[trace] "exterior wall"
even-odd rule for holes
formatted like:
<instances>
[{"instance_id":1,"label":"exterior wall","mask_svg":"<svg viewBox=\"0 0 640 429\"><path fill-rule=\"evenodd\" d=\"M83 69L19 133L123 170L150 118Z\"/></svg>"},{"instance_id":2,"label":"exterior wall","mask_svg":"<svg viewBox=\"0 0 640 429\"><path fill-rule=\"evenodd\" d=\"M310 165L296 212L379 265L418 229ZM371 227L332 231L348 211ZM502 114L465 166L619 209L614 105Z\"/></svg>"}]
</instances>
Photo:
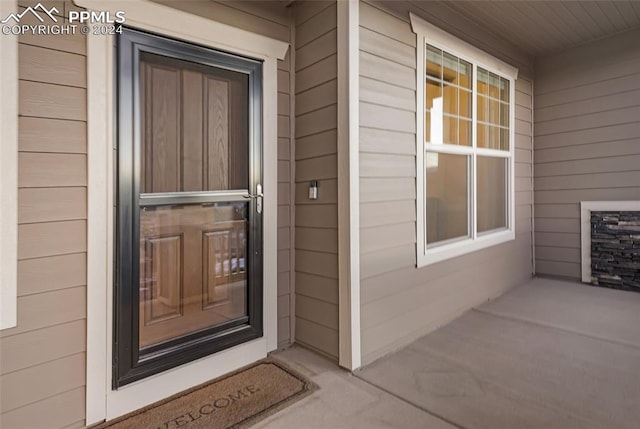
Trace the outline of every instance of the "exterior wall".
<instances>
[{"instance_id":1,"label":"exterior wall","mask_svg":"<svg viewBox=\"0 0 640 429\"><path fill-rule=\"evenodd\" d=\"M84 425L85 406L86 294L86 188L87 179L86 152L86 51L84 36L21 36L19 40L19 153L18 270L18 326L0 332L0 385L1 405L0 428L64 427L80 427ZM73 4L59 0L56 4L63 17ZM20 2L28 7L31 2Z\"/></svg>"},{"instance_id":2,"label":"exterior wall","mask_svg":"<svg viewBox=\"0 0 640 429\"><path fill-rule=\"evenodd\" d=\"M337 10L335 1L312 1L294 3L295 29L295 151L296 167L295 182L296 225L295 238L296 264L295 341L336 359L338 352L338 293L337 216L337 35ZM308 188L310 180L318 180L318 200L308 200Z\"/></svg>"},{"instance_id":3,"label":"exterior wall","mask_svg":"<svg viewBox=\"0 0 640 429\"><path fill-rule=\"evenodd\" d=\"M288 53L284 61L278 61L278 344L280 348L292 343L291 328L293 322L290 317L292 298L290 292L293 288L294 275L291 268L293 264L293 225L291 221L293 217L293 166L291 162L292 156L290 111L291 107L291 70L290 53ZM283 41L290 42L291 26L291 11L278 1L252 1L180 2L172 0L152 0L159 3L249 31Z\"/></svg>"},{"instance_id":4,"label":"exterior wall","mask_svg":"<svg viewBox=\"0 0 640 429\"><path fill-rule=\"evenodd\" d=\"M366 3L360 2L360 224L362 362L366 364L451 320L470 308L496 296L530 278L532 271L532 242L531 238L532 172L532 84L529 58L521 56L509 46L493 41L487 34L458 17L445 15L440 4L429 2L420 3L420 7L406 2ZM416 269L416 174L415 109L416 37L410 27L408 11L412 11L457 36L520 68L520 77L516 83L516 240L419 269Z\"/></svg>"},{"instance_id":5,"label":"exterior wall","mask_svg":"<svg viewBox=\"0 0 640 429\"><path fill-rule=\"evenodd\" d=\"M12 428L57 427L83 427L85 413L86 289L87 168L86 117L86 42L84 36L39 36L20 36L19 55L19 106L18 327L0 331L0 427ZM291 192L290 97L290 63L289 57L278 63L278 175L279 179L278 226L279 271L278 276L278 344L284 346L290 343L290 291L293 275L290 269L292 216ZM209 14L226 23L282 40L290 40L289 11L280 2L235 3L232 5L210 3ZM48 2L56 6L64 18L73 7L71 1ZM31 2L19 1L23 7L32 6ZM200 4L188 2L194 8Z\"/></svg>"},{"instance_id":6,"label":"exterior wall","mask_svg":"<svg viewBox=\"0 0 640 429\"><path fill-rule=\"evenodd\" d=\"M640 50L637 42L640 37L640 30L634 30L557 54L536 59L535 72L536 81L535 96L535 221L536 273L580 279L581 275L580 252L580 201L640 200Z\"/></svg>"}]
</instances>

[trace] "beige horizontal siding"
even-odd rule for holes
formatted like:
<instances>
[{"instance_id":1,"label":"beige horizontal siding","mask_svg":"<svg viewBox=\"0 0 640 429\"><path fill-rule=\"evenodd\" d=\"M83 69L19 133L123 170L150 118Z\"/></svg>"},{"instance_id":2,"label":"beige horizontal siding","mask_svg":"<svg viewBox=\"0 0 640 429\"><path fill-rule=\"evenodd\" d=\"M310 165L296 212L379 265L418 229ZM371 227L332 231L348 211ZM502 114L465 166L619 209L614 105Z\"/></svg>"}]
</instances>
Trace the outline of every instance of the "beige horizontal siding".
<instances>
[{"instance_id":1,"label":"beige horizontal siding","mask_svg":"<svg viewBox=\"0 0 640 429\"><path fill-rule=\"evenodd\" d=\"M21 152L60 153L67 153L86 154L86 126L84 122L34 117L19 117L19 148Z\"/></svg>"},{"instance_id":2,"label":"beige horizontal siding","mask_svg":"<svg viewBox=\"0 0 640 429\"><path fill-rule=\"evenodd\" d=\"M500 294L530 277L532 269L531 209L533 186L531 175L532 151L532 82L522 77L516 83L515 161L516 165L516 240L416 270L416 173L415 108L416 38L410 27L407 11L414 11L429 20L436 21L444 17L427 15L422 8L443 13L443 9L423 3L395 2L360 2L360 249L362 346L363 364L368 363L445 323L471 307ZM476 32L475 45L484 46L490 41ZM457 17L448 24L450 28L465 25Z\"/></svg>"},{"instance_id":3,"label":"beige horizontal siding","mask_svg":"<svg viewBox=\"0 0 640 429\"><path fill-rule=\"evenodd\" d=\"M296 298L295 309L296 327L295 340L336 360L338 354L338 313L337 296L338 292L337 219L337 90L337 11L335 2L294 2L295 40L295 157L295 193L296 215L295 246ZM318 200L308 200L309 181L318 180Z\"/></svg>"},{"instance_id":4,"label":"beige horizontal siding","mask_svg":"<svg viewBox=\"0 0 640 429\"><path fill-rule=\"evenodd\" d=\"M640 68L640 56L634 47L640 32L636 30L539 60L536 72L536 125L535 187L536 215L536 270L541 273L579 279L581 275L580 262L579 201L596 200L640 200L640 148L637 143L640 136L640 103L638 99Z\"/></svg>"},{"instance_id":5,"label":"beige horizontal siding","mask_svg":"<svg viewBox=\"0 0 640 429\"><path fill-rule=\"evenodd\" d=\"M84 422L84 401L86 333L86 190L87 176L86 153L86 75L85 37L81 36L21 36L19 40L19 126L18 291L18 326L0 332L0 393L2 397L0 426L10 428L58 428ZM72 4L60 1L54 4L63 16Z\"/></svg>"},{"instance_id":6,"label":"beige horizontal siding","mask_svg":"<svg viewBox=\"0 0 640 429\"><path fill-rule=\"evenodd\" d=\"M559 54L536 59L535 146L535 185L536 268L538 273L579 279L581 275L580 224L579 205L581 201L640 200L640 54L636 48L640 31L635 30L585 45Z\"/></svg>"},{"instance_id":7,"label":"beige horizontal siding","mask_svg":"<svg viewBox=\"0 0 640 429\"><path fill-rule=\"evenodd\" d=\"M289 13L282 3L275 1L196 1L177 2L170 0L152 0L155 2L190 13L252 32L287 42L289 41L289 28L288 21Z\"/></svg>"},{"instance_id":8,"label":"beige horizontal siding","mask_svg":"<svg viewBox=\"0 0 640 429\"><path fill-rule=\"evenodd\" d=\"M51 360L43 364L7 373L2 375L2 384L0 388L3 400L0 409L4 413L29 405L33 402L38 401L84 386L85 380L85 358L84 353L78 353L65 358ZM31 389L22 388L26 384L30 385Z\"/></svg>"},{"instance_id":9,"label":"beige horizontal siding","mask_svg":"<svg viewBox=\"0 0 640 429\"><path fill-rule=\"evenodd\" d=\"M33 295L45 292L81 286L86 282L86 254L83 252L78 253L22 260L18 262L18 277L21 287L19 292L20 296Z\"/></svg>"},{"instance_id":10,"label":"beige horizontal siding","mask_svg":"<svg viewBox=\"0 0 640 429\"><path fill-rule=\"evenodd\" d=\"M28 407L22 407L8 412L2 415L3 428L18 429L45 429L54 427L59 428L78 427L84 427L85 407L84 409L85 387L81 387L57 394L49 398L44 399ZM82 404L82 406L70 406L70 404ZM74 421L71 425L67 422Z\"/></svg>"},{"instance_id":11,"label":"beige horizontal siding","mask_svg":"<svg viewBox=\"0 0 640 429\"><path fill-rule=\"evenodd\" d=\"M44 363L83 352L86 346L86 327L83 319L65 323L25 333L4 338L0 344L0 353L2 353L3 360L0 370L0 374L8 373L44 364ZM44 355L39 351L43 349L48 350L48 354Z\"/></svg>"},{"instance_id":12,"label":"beige horizontal siding","mask_svg":"<svg viewBox=\"0 0 640 429\"><path fill-rule=\"evenodd\" d=\"M66 187L64 188L24 188L19 191L19 222L23 224L32 223L54 221L86 219L87 203L86 189L83 187Z\"/></svg>"}]
</instances>

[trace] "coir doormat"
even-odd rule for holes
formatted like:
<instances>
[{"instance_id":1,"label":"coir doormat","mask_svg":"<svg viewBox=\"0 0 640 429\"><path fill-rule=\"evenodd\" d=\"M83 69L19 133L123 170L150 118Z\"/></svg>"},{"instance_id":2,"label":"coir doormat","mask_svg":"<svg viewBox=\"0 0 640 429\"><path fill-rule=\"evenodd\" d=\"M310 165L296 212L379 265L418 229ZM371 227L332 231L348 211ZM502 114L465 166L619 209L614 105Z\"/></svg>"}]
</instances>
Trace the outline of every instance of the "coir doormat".
<instances>
[{"instance_id":1,"label":"coir doormat","mask_svg":"<svg viewBox=\"0 0 640 429\"><path fill-rule=\"evenodd\" d=\"M115 420L99 425L98 429L178 429L212 429L245 428L302 398L318 388L315 384L281 363L271 359L266 359L246 368L203 385L196 387L138 411Z\"/></svg>"}]
</instances>

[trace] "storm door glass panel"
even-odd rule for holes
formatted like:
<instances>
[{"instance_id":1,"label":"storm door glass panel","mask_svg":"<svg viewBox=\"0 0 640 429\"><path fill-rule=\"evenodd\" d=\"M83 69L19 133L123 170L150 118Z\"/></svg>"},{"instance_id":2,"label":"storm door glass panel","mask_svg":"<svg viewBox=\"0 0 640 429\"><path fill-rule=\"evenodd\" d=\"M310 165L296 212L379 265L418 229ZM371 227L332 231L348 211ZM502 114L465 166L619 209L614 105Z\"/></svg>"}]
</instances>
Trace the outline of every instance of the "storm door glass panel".
<instances>
[{"instance_id":1,"label":"storm door glass panel","mask_svg":"<svg viewBox=\"0 0 640 429\"><path fill-rule=\"evenodd\" d=\"M171 198L171 204L144 205L140 211L140 253L139 346L140 350L207 329L247 321L246 243L248 234L248 202L216 202L201 204L180 203L176 198L185 193L206 192L215 197L211 191L249 190L248 125L248 78L245 74L143 52L140 58L141 121L140 176L141 203L152 197Z\"/></svg>"},{"instance_id":2,"label":"storm door glass panel","mask_svg":"<svg viewBox=\"0 0 640 429\"><path fill-rule=\"evenodd\" d=\"M246 243L248 232L247 203L236 202L199 205L187 205L147 206L141 211L140 270L140 330L139 341L142 348L233 321L246 319L247 313L247 266Z\"/></svg>"}]
</instances>

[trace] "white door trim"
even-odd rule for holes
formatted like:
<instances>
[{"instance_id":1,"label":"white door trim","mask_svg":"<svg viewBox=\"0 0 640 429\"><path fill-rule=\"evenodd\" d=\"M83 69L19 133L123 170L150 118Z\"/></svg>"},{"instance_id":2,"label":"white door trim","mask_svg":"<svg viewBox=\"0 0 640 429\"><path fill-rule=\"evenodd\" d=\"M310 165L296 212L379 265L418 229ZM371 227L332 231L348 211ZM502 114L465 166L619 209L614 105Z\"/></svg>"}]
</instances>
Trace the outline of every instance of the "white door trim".
<instances>
[{"instance_id":1,"label":"white door trim","mask_svg":"<svg viewBox=\"0 0 640 429\"><path fill-rule=\"evenodd\" d=\"M289 44L144 0L111 1L101 0L75 0L79 6L98 11L125 11L126 25L140 29L263 60L263 102L264 248L264 337L131 384L116 391L111 389L112 310L114 205L114 158L113 154L114 132L114 37L88 34L87 40L88 122L88 205L87 284L87 347L86 424L90 425L122 415L259 359L277 347L277 59L284 59Z\"/></svg>"}]
</instances>

